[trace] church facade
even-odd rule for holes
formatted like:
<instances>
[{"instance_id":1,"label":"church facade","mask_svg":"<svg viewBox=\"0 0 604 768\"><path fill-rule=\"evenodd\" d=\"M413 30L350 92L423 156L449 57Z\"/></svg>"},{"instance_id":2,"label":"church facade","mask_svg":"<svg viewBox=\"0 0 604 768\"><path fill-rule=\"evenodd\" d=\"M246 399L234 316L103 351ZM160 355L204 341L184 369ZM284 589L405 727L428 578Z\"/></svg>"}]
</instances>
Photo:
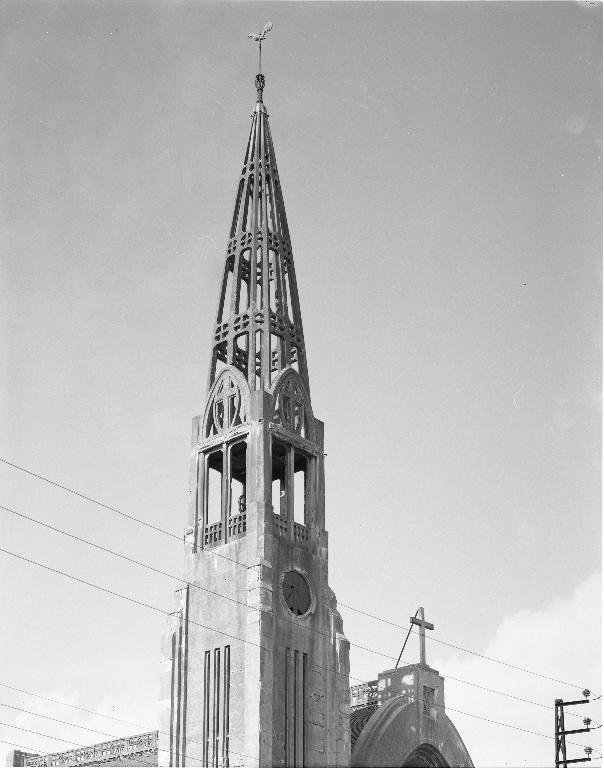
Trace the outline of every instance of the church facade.
<instances>
[{"instance_id":1,"label":"church facade","mask_svg":"<svg viewBox=\"0 0 604 768\"><path fill-rule=\"evenodd\" d=\"M263 100L264 76L256 76L257 97L240 177L213 326L205 408L193 421L190 472L190 501L184 537L185 557L183 588L178 591L161 649L159 730L51 755L12 752L7 764L32 766L115 765L314 768L360 766L473 766L470 756L444 708L444 679L425 663L425 649L420 663L380 673L376 681L349 688L349 645L328 579L328 536L326 531L323 424L313 413L299 297L290 236L267 113Z\"/></svg>"}]
</instances>

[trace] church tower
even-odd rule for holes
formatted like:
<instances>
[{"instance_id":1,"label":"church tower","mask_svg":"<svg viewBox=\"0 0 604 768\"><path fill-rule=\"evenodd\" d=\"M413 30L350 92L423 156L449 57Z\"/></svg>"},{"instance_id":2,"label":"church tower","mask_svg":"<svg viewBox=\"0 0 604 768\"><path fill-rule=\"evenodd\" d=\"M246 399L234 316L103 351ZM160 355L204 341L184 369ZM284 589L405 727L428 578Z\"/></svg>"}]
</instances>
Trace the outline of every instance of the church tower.
<instances>
[{"instance_id":1,"label":"church tower","mask_svg":"<svg viewBox=\"0 0 604 768\"><path fill-rule=\"evenodd\" d=\"M256 76L257 99L239 181L212 335L205 412L193 420L189 515L185 535L185 587L177 592L175 610L162 646L159 765L291 767L350 765L349 694L349 648L334 594L328 584L328 538L325 526L323 423L313 416L307 360L292 248L267 111L263 102L264 76Z\"/></svg>"}]
</instances>

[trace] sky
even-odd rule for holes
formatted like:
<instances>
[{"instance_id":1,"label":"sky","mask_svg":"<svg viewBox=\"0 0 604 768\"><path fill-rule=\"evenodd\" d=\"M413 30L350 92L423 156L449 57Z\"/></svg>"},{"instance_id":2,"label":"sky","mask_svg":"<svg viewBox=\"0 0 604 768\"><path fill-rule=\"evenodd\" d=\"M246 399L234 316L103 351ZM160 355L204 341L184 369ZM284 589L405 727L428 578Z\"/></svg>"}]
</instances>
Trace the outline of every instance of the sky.
<instances>
[{"instance_id":1,"label":"sky","mask_svg":"<svg viewBox=\"0 0 604 768\"><path fill-rule=\"evenodd\" d=\"M203 411L210 336L236 188L255 98L256 48L246 37L270 19L275 25L263 50L265 93L292 239L304 326L314 413L326 424L326 518L330 544L330 577L351 643L351 681L368 680L395 664L410 618L420 604L436 627L427 646L428 662L446 676L446 706L477 766L544 766L552 763L553 700L578 697L584 687L601 694L601 5L593 2L312 3L5 0L0 9L2 279L0 457L179 536L185 526L191 417ZM160 640L182 569L182 545L175 540L2 463L0 485L0 536L0 753L13 746L52 751L156 728ZM170 580L14 515L16 511L175 575ZM143 607L18 558L26 558L158 608ZM601 723L601 701L580 709ZM64 707L64 703L130 722L124 723ZM598 732L575 739L600 749ZM417 660L415 637L403 658Z\"/></svg>"}]
</instances>

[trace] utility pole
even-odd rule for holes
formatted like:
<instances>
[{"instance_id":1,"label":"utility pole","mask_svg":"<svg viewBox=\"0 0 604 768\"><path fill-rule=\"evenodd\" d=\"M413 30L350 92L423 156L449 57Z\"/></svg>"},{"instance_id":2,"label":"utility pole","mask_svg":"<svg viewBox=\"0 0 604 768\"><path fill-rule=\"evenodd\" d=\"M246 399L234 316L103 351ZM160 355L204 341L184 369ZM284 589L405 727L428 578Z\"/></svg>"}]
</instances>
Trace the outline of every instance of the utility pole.
<instances>
[{"instance_id":1,"label":"utility pole","mask_svg":"<svg viewBox=\"0 0 604 768\"><path fill-rule=\"evenodd\" d=\"M585 699L565 702L561 699L555 699L555 766L565 768L571 764L591 761L590 755L593 751L591 747L585 747L586 758L580 758L568 759L566 751L566 735L588 732L592 730L590 727L591 719L586 717L583 720L585 727L580 729L565 730L564 717L564 707L589 703L590 690L586 689L582 692Z\"/></svg>"}]
</instances>

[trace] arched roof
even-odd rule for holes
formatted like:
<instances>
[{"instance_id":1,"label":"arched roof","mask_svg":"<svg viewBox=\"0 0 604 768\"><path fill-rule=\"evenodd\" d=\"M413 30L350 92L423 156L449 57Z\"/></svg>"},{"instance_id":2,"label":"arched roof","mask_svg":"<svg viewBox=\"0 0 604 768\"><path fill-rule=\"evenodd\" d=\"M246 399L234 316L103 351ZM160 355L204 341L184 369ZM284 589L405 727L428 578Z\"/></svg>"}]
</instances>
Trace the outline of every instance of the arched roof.
<instances>
[{"instance_id":1,"label":"arched roof","mask_svg":"<svg viewBox=\"0 0 604 768\"><path fill-rule=\"evenodd\" d=\"M350 716L351 746L353 750L357 740L365 726L378 707L377 703L373 704L369 704L352 710Z\"/></svg>"},{"instance_id":2,"label":"arched roof","mask_svg":"<svg viewBox=\"0 0 604 768\"><path fill-rule=\"evenodd\" d=\"M351 765L355 768L395 768L415 766L433 768L452 766L456 768L473 768L473 764L460 736L452 722L442 710L430 722L430 735L428 735L423 716L420 721L418 702L410 702L401 696L395 696L369 713L369 706L351 712L351 731L356 730L356 738L352 742L352 756Z\"/></svg>"}]
</instances>

